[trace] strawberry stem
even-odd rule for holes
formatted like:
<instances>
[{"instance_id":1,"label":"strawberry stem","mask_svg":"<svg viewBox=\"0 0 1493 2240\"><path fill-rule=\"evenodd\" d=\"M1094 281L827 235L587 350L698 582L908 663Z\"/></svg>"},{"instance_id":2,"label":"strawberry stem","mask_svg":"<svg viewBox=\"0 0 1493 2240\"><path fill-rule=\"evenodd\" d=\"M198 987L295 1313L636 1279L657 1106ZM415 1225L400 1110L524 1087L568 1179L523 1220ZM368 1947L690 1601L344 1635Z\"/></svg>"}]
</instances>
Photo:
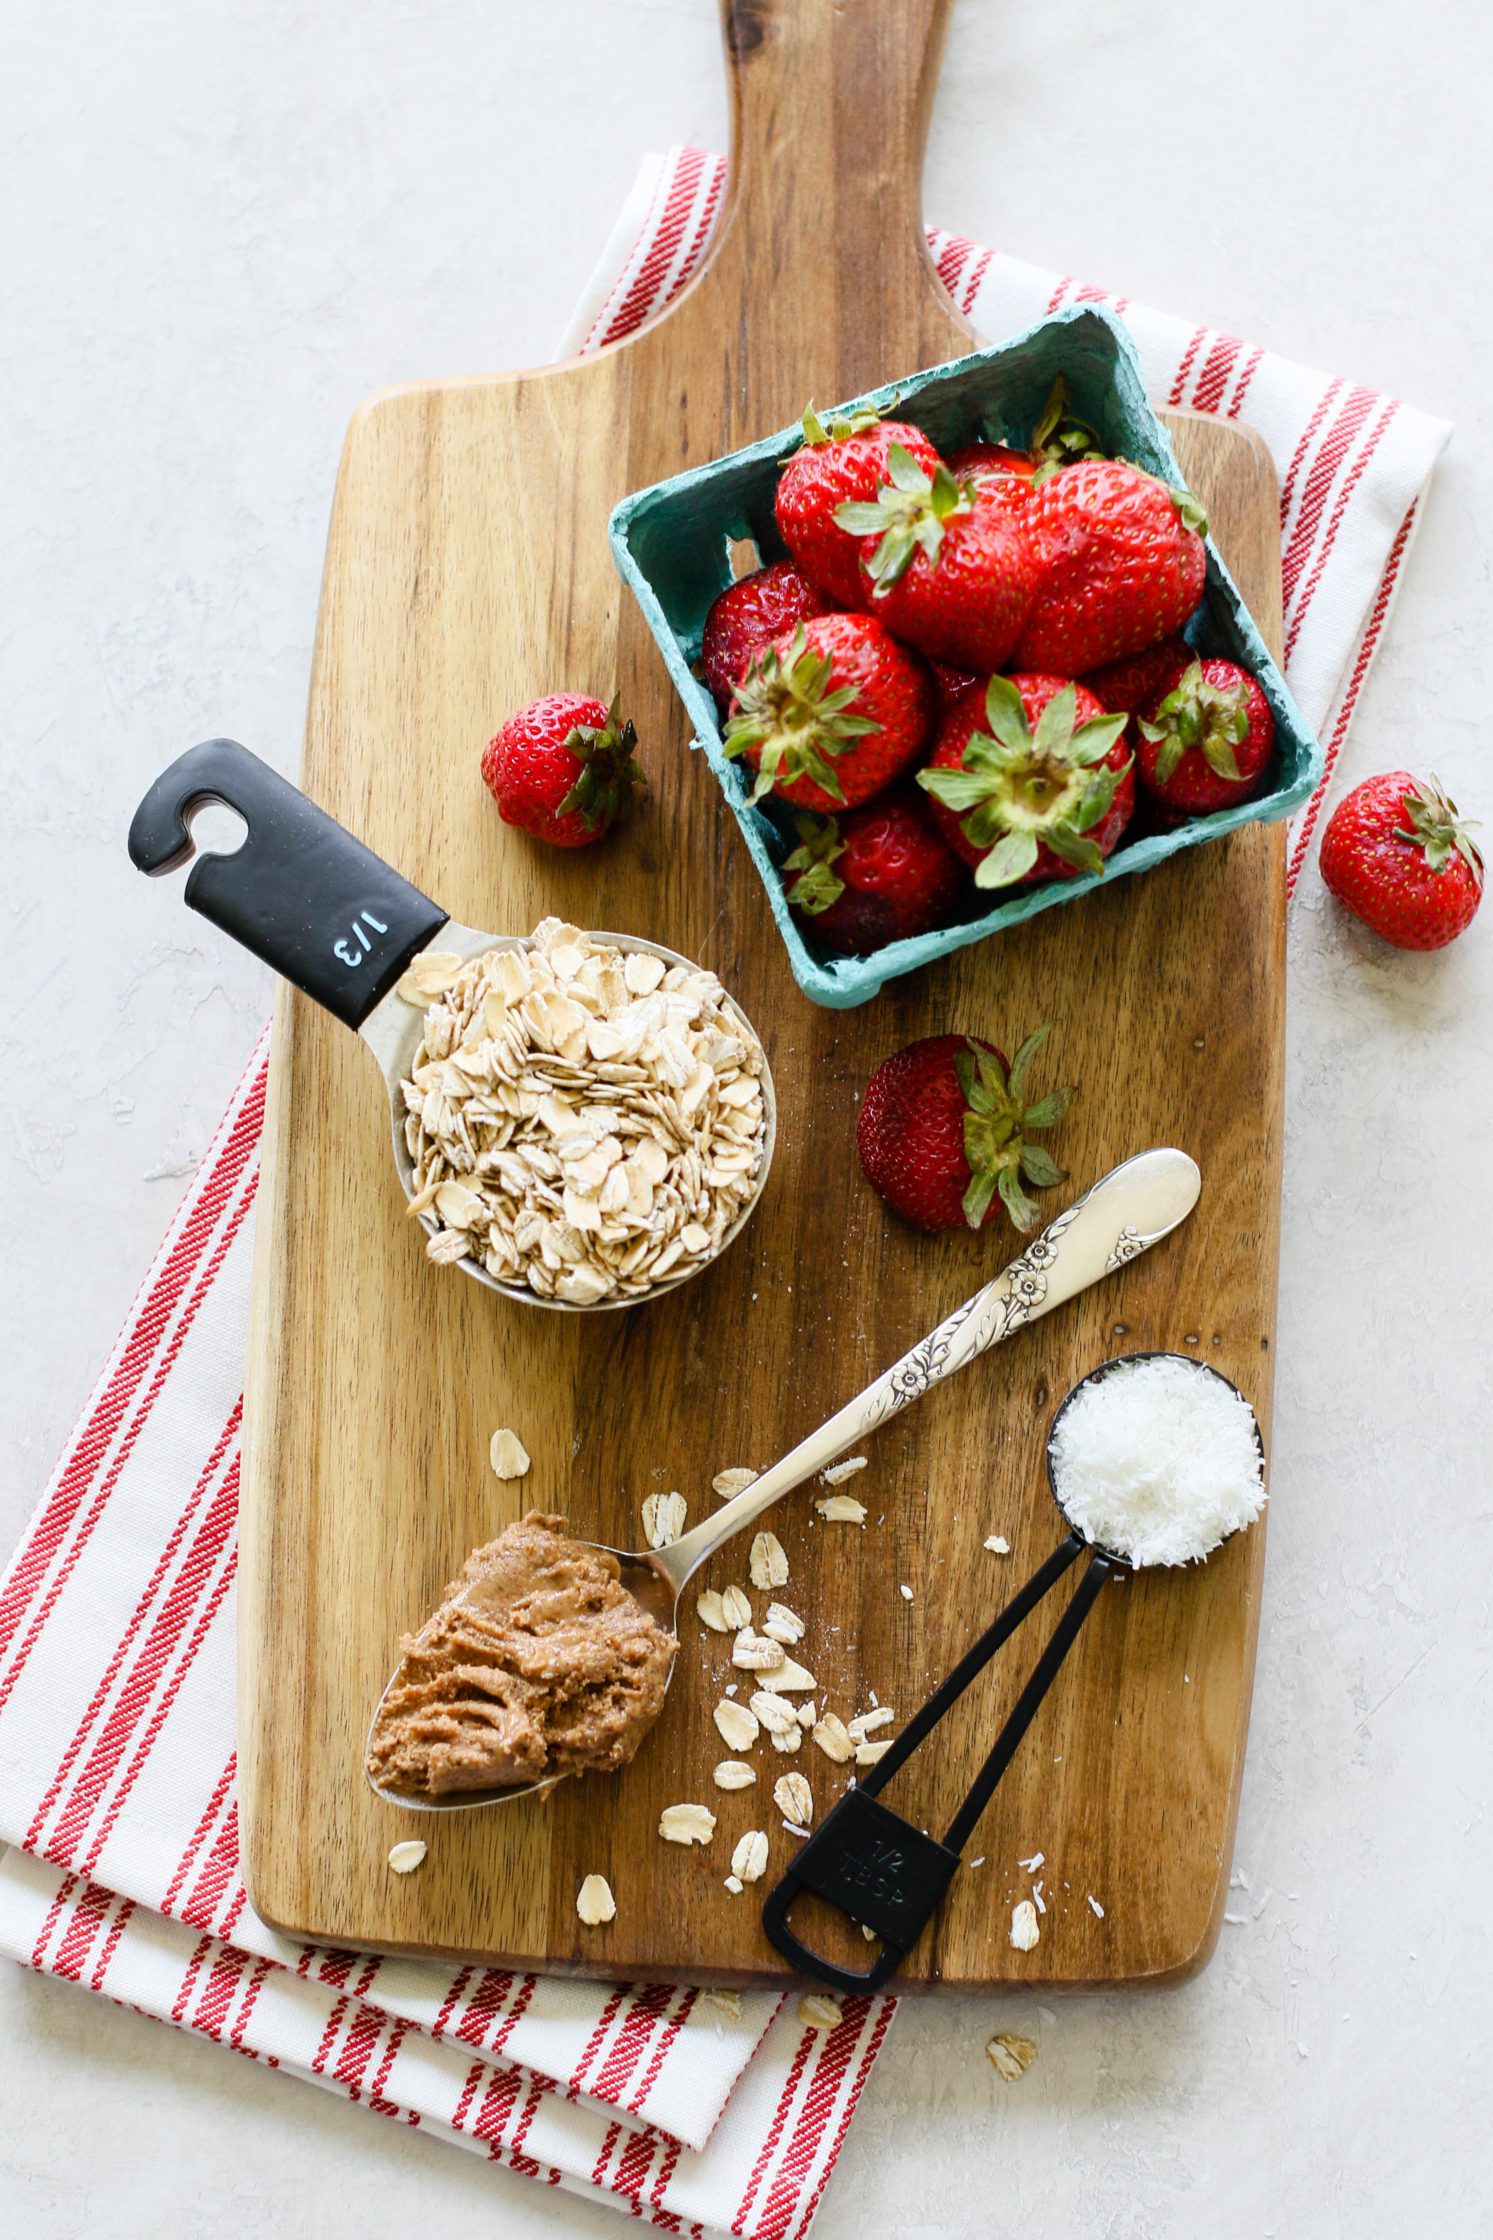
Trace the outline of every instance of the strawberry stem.
<instances>
[{"instance_id":1,"label":"strawberry stem","mask_svg":"<svg viewBox=\"0 0 1493 2240\"><path fill-rule=\"evenodd\" d=\"M1049 1021L1025 1039L1008 1069L998 1054L971 1040L953 1062L965 1101L964 1148L971 1175L962 1203L967 1225L979 1229L997 1193L1017 1230L1030 1231L1040 1211L1023 1186L1024 1181L1039 1189L1067 1179L1047 1148L1030 1140L1031 1132L1054 1127L1067 1111L1072 1091L1063 1087L1030 1104L1024 1103L1026 1068L1051 1031Z\"/></svg>"}]
</instances>

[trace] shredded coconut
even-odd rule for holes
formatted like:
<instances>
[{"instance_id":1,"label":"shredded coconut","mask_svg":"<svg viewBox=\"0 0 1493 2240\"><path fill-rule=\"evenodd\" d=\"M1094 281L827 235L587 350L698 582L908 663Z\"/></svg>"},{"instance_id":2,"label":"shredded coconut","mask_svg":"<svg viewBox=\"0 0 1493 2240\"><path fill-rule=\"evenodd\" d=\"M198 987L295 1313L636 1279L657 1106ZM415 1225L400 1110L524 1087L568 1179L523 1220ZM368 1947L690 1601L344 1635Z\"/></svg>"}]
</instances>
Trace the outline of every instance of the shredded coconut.
<instances>
[{"instance_id":1,"label":"shredded coconut","mask_svg":"<svg viewBox=\"0 0 1493 2240\"><path fill-rule=\"evenodd\" d=\"M1085 1383L1057 1419L1050 1448L1056 1494L1065 1514L1087 1540L1135 1565L1176 1565L1202 1560L1231 1533L1255 1520L1265 1500L1256 1422L1251 1408L1217 1372L1178 1356L1130 1359Z\"/></svg>"}]
</instances>

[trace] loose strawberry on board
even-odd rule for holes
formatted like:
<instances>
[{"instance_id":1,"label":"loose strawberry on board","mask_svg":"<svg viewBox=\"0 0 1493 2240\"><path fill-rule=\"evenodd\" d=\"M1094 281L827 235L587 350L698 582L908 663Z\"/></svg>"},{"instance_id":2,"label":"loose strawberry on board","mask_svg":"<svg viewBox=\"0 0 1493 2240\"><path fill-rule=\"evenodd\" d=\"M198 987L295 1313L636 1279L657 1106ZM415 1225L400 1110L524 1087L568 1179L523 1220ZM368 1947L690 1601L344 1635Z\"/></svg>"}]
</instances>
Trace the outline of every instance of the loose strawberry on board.
<instances>
[{"instance_id":1,"label":"loose strawberry on board","mask_svg":"<svg viewBox=\"0 0 1493 2240\"><path fill-rule=\"evenodd\" d=\"M857 541L835 522L836 509L848 501L872 501L887 476L890 449L897 444L931 474L938 463L937 451L922 431L907 423L884 421L867 408L850 415L832 415L827 429L810 406L803 416L804 444L784 464L775 492L774 509L778 530L798 566L835 605L855 612L864 606Z\"/></svg>"},{"instance_id":2,"label":"loose strawberry on board","mask_svg":"<svg viewBox=\"0 0 1493 2240\"><path fill-rule=\"evenodd\" d=\"M741 755L757 775L750 799L757 801L770 791L799 808L828 813L867 800L888 784L925 746L937 700L929 670L919 656L898 644L878 621L859 614L833 614L804 623L755 658L737 688L723 742L727 756Z\"/></svg>"},{"instance_id":3,"label":"loose strawberry on board","mask_svg":"<svg viewBox=\"0 0 1493 2240\"><path fill-rule=\"evenodd\" d=\"M987 1225L1003 1207L1018 1230L1031 1230L1040 1211L1023 1186L1048 1187L1066 1178L1047 1148L1030 1140L1032 1132L1051 1129L1065 1114L1072 1092L1061 1088L1027 1104L1024 1075L1050 1030L1045 1024L1025 1040L1009 1066L998 1048L981 1039L948 1034L913 1042L883 1062L871 1077L857 1122L857 1146L865 1177L888 1204L915 1226L930 1231Z\"/></svg>"},{"instance_id":4,"label":"loose strawberry on board","mask_svg":"<svg viewBox=\"0 0 1493 2240\"><path fill-rule=\"evenodd\" d=\"M1035 480L1028 520L1042 573L1036 601L1015 649L1013 664L1022 670L1078 676L1137 652L1179 631L1201 600L1206 573L1205 518L1192 498L1124 461L1085 457Z\"/></svg>"},{"instance_id":5,"label":"loose strawberry on board","mask_svg":"<svg viewBox=\"0 0 1493 2240\"><path fill-rule=\"evenodd\" d=\"M926 470L898 443L890 447L887 479L871 501L851 501L836 508L836 522L861 540L860 566L866 606L897 635L931 657L960 668L987 673L1005 662L1037 593L1037 555L1024 527L1025 485L1013 477L992 484L957 483L942 462Z\"/></svg>"},{"instance_id":6,"label":"loose strawberry on board","mask_svg":"<svg viewBox=\"0 0 1493 2240\"><path fill-rule=\"evenodd\" d=\"M800 845L786 858L784 884L791 911L823 946L838 954L865 956L893 941L936 929L948 923L967 884L967 872L936 831L922 797L911 787L900 787L837 818L818 820L802 815L795 820Z\"/></svg>"},{"instance_id":7,"label":"loose strawberry on board","mask_svg":"<svg viewBox=\"0 0 1493 2240\"><path fill-rule=\"evenodd\" d=\"M625 806L641 777L632 758L637 740L632 722L621 720L615 698L609 706L594 698L563 692L546 696L520 709L504 723L483 752L481 772L504 821L549 844L569 848L589 844L605 832Z\"/></svg>"},{"instance_id":8,"label":"loose strawberry on board","mask_svg":"<svg viewBox=\"0 0 1493 2240\"><path fill-rule=\"evenodd\" d=\"M1350 792L1334 810L1320 844L1320 869L1329 891L1370 929L1400 949L1435 950L1448 944L1469 924L1482 900L1484 860L1467 827L1437 780L1423 781L1401 771L1369 778Z\"/></svg>"},{"instance_id":9,"label":"loose strawberry on board","mask_svg":"<svg viewBox=\"0 0 1493 2240\"><path fill-rule=\"evenodd\" d=\"M1174 815L1204 814L1247 798L1257 787L1269 761L1275 738L1275 719L1258 681L1237 665L1223 658L1193 659L1175 684L1139 714L1136 757L1139 782L1154 799Z\"/></svg>"},{"instance_id":10,"label":"loose strawberry on board","mask_svg":"<svg viewBox=\"0 0 1493 2240\"><path fill-rule=\"evenodd\" d=\"M1118 842L1134 808L1134 783L1123 714L1108 714L1085 688L1059 676L993 676L983 691L976 685L943 717L928 767L918 773L917 783L932 796L938 826L961 859L975 868L975 885L987 889L1098 870Z\"/></svg>"},{"instance_id":11,"label":"loose strawberry on board","mask_svg":"<svg viewBox=\"0 0 1493 2240\"><path fill-rule=\"evenodd\" d=\"M752 657L799 623L829 612L824 596L792 562L774 562L740 578L719 594L707 614L703 632L701 658L705 679L723 712Z\"/></svg>"}]
</instances>

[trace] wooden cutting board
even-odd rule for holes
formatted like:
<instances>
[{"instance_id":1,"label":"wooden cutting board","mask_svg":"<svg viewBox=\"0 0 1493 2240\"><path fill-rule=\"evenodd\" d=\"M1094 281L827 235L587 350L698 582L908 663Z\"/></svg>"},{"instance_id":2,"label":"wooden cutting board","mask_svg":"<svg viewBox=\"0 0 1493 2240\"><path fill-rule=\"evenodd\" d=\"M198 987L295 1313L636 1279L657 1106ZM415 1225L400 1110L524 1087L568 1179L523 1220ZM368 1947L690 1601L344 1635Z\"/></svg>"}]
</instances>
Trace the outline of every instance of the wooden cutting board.
<instances>
[{"instance_id":1,"label":"wooden cutting board","mask_svg":"<svg viewBox=\"0 0 1493 2240\"><path fill-rule=\"evenodd\" d=\"M762 1746L757 1788L724 1796L710 1784L729 1645L689 1620L665 1717L631 1770L488 1813L420 1823L374 1800L361 1778L362 1735L402 1630L417 1625L468 1549L533 1504L565 1511L584 1535L636 1545L644 1495L679 1488L698 1519L722 1466L772 1461L985 1280L1015 1249L1004 1229L926 1240L889 1218L861 1180L852 1145L857 1100L876 1061L913 1036L959 1028L1007 1044L1052 1019L1049 1071L1079 1088L1059 1146L1077 1187L1135 1150L1172 1142L1201 1162L1203 1203L1179 1237L974 1366L879 1433L855 1488L870 1509L865 1531L817 1523L806 1491L776 1516L823 1701L846 1716L876 1697L905 1717L1060 1534L1041 1471L1047 1419L1070 1383L1109 1353L1148 1346L1188 1349L1240 1382L1268 1428L1281 1158L1284 876L1281 828L1250 830L968 951L851 1014L816 1010L793 985L760 887L606 547L607 512L622 493L736 446L821 403L964 352L972 337L927 262L918 186L943 0L844 9L831 0L737 1L724 22L733 111L732 190L709 268L663 317L602 357L537 372L411 386L372 399L350 427L331 526L305 751L306 789L465 922L523 932L545 914L652 936L716 968L764 1033L777 1079L782 1131L769 1193L743 1239L704 1278L637 1312L584 1319L521 1309L426 1263L389 1162L381 1079L357 1041L296 995L278 1013L259 1222L242 1498L241 1707L243 1838L252 1901L273 1925L327 1943L436 1951L620 1977L762 1980L780 1973L752 1900L723 1890L733 1844L755 1826L788 1856L769 1790L789 1764L809 1775L822 1814L842 1778L812 1745L788 1761ZM1251 1685L1264 1541L1258 1529L1201 1570L1109 1589L999 1792L963 1874L905 1981L1083 1986L1178 1979L1206 1959L1222 1916ZM480 748L514 705L558 687L621 693L636 720L651 791L624 830L573 857L537 847L501 824L479 781ZM1174 423L1183 464L1267 638L1280 645L1275 481L1263 448L1237 428ZM892 1805L933 1827L952 1809L1038 1646L1020 1636L889 1794ZM713 1847L687 1853L657 1839L660 1808L695 1798L719 1813ZM1040 1849L1049 1910L1032 1954L1009 1946L1010 1910ZM500 1486L485 1459L496 1426L515 1427L534 1458L523 1485ZM612 1880L616 1923L583 1932L574 1894L588 1871ZM388 1847L411 1832L431 1840L418 1874L391 1875ZM709 1578L745 1578L745 1548Z\"/></svg>"}]
</instances>

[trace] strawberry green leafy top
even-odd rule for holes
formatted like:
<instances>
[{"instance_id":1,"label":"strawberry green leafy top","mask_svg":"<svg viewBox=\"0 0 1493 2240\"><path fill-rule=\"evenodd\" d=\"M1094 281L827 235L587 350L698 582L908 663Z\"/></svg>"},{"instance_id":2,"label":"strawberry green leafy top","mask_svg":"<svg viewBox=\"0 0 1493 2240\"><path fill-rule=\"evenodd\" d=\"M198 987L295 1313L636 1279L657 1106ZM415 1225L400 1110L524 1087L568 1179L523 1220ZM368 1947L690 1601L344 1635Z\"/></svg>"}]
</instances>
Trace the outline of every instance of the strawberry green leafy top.
<instances>
[{"instance_id":1,"label":"strawberry green leafy top","mask_svg":"<svg viewBox=\"0 0 1493 2240\"><path fill-rule=\"evenodd\" d=\"M978 1230L997 1191L1013 1224L1024 1233L1035 1225L1040 1209L1023 1188L1023 1180L1041 1189L1061 1182L1066 1176L1045 1146L1028 1141L1029 1131L1053 1128L1065 1114L1072 1094L1066 1087L1051 1091L1031 1104L1025 1104L1025 1075L1030 1062L1051 1031L1048 1022L1026 1037L1007 1070L997 1054L972 1041L953 1063L965 1101L964 1151L972 1175L962 1203L968 1225Z\"/></svg>"},{"instance_id":2,"label":"strawberry green leafy top","mask_svg":"<svg viewBox=\"0 0 1493 2240\"><path fill-rule=\"evenodd\" d=\"M1032 732L1019 691L1008 678L992 676L985 695L988 732L974 731L964 746L960 767L919 771L917 783L960 817L963 833L972 846L987 850L975 872L976 885L986 889L1009 885L1036 867L1041 842L1078 871L1101 871L1104 861L1099 847L1089 834L1107 815L1128 762L1115 768L1105 762L1126 727L1125 714L1102 715L1077 724L1077 690L1071 681L1044 707Z\"/></svg>"},{"instance_id":3,"label":"strawberry green leafy top","mask_svg":"<svg viewBox=\"0 0 1493 2240\"><path fill-rule=\"evenodd\" d=\"M737 687L737 710L726 726L723 751L734 758L751 746L760 750L756 778L749 799L755 804L779 782L808 776L834 800L844 801L844 792L830 757L844 752L857 739L884 728L876 719L849 712L860 694L857 684L828 690L833 665L831 656L811 650L804 625L798 625L785 655L771 647L757 658Z\"/></svg>"}]
</instances>

